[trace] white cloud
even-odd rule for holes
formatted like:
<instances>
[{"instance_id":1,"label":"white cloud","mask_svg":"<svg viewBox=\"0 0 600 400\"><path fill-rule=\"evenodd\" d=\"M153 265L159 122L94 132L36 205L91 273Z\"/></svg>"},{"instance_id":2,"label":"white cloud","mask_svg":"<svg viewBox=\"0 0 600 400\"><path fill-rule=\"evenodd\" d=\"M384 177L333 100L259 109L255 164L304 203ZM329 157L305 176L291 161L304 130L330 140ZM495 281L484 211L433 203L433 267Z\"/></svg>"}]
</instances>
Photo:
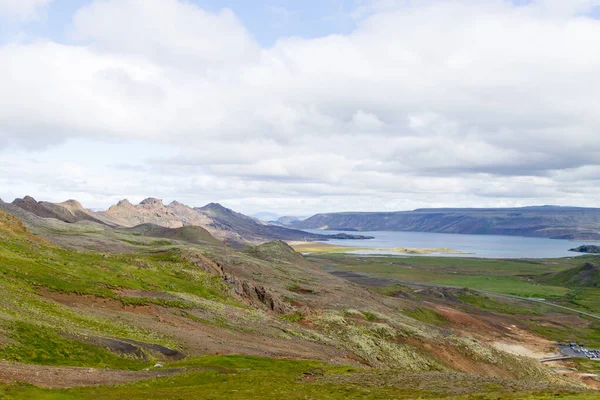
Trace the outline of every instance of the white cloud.
<instances>
[{"instance_id":1,"label":"white cloud","mask_svg":"<svg viewBox=\"0 0 600 400\"><path fill-rule=\"evenodd\" d=\"M260 49L232 11L225 9L215 14L204 11L191 3L175 0L110 0L95 2L77 12L74 19L73 37L91 44L100 50L128 55L137 55L162 64L174 63L179 68L186 68L199 72L205 67L227 68L228 66L255 60L260 56Z\"/></svg>"},{"instance_id":2,"label":"white cloud","mask_svg":"<svg viewBox=\"0 0 600 400\"><path fill-rule=\"evenodd\" d=\"M190 198L196 193L211 193L215 200L225 199L235 205L250 197L256 206L289 204L300 212L316 211L328 203L347 209L449 205L504 205L550 202L593 204L595 200L584 183L600 171L600 114L596 111L600 92L600 21L580 16L599 3L595 1L537 1L521 7L505 1L391 1L370 3L354 33L310 39L281 37L272 48L261 48L231 10L209 13L188 2L172 0L97 0L74 16L72 45L41 40L27 44L8 44L0 47L0 86L11 96L0 96L0 139L9 152L18 147L37 148L84 138L96 141L130 141L169 145L169 156L154 152L139 160L140 169L103 170L97 160L84 183L74 183L80 192L113 195L108 185L120 176L119 191L136 194L152 187L156 196ZM26 176L34 188L41 184L34 174ZM116 164L128 164L125 155ZM17 165L26 169L26 159Z\"/></svg>"},{"instance_id":3,"label":"white cloud","mask_svg":"<svg viewBox=\"0 0 600 400\"><path fill-rule=\"evenodd\" d=\"M44 9L52 0L0 0L0 21L3 17L7 18L27 21L28 20L38 19L40 10Z\"/></svg>"}]
</instances>

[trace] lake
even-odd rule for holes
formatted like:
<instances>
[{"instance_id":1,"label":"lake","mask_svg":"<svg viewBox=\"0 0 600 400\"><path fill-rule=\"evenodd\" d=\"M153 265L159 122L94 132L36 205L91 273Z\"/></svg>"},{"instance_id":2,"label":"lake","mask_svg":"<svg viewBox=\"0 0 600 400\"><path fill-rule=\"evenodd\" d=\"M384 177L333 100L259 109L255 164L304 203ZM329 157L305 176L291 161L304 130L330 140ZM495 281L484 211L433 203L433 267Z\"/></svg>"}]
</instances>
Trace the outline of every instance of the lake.
<instances>
[{"instance_id":1,"label":"lake","mask_svg":"<svg viewBox=\"0 0 600 400\"><path fill-rule=\"evenodd\" d=\"M568 250L590 242L553 239L510 236L480 235L434 233L416 232L391 232L387 231L361 232L310 230L304 230L311 233L329 234L342 233L357 234L376 237L375 239L365 240L331 240L326 243L343 246L375 248L393 248L397 247L412 248L447 248L471 254L431 254L436 256L457 257L510 258L548 258L573 257L582 254L567 251ZM373 250L352 252L360 254L390 254L399 255L399 253Z\"/></svg>"}]
</instances>

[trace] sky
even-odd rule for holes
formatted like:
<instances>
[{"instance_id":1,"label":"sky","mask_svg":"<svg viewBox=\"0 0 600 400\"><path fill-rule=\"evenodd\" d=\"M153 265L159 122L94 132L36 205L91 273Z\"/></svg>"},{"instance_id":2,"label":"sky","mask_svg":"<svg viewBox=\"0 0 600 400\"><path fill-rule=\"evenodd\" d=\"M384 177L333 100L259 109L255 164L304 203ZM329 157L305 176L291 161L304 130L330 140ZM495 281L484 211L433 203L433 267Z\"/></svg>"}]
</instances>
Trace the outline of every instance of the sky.
<instances>
[{"instance_id":1,"label":"sky","mask_svg":"<svg viewBox=\"0 0 600 400\"><path fill-rule=\"evenodd\" d=\"M600 189L600 0L254 0L0 0L0 196L5 202L27 195L46 201L80 200L88 208L103 209L126 197L134 203L149 196L199 206L214 201L248 214L267 211L282 215L309 215L317 212L406 210L429 207L499 207L551 204L597 207Z\"/></svg>"}]
</instances>

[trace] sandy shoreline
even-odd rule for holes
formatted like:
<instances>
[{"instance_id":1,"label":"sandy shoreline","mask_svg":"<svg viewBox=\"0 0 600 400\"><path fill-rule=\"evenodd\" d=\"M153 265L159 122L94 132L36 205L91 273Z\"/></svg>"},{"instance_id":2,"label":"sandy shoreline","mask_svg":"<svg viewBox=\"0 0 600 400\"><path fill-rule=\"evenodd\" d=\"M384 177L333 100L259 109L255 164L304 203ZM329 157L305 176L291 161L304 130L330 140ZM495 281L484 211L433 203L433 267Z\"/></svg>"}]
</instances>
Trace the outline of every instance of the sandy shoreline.
<instances>
[{"instance_id":1,"label":"sandy shoreline","mask_svg":"<svg viewBox=\"0 0 600 400\"><path fill-rule=\"evenodd\" d=\"M354 251L386 251L400 254L411 255L444 254L471 254L447 248L404 248L400 247L390 248L380 248L362 247L344 246L334 245L322 242L291 241L287 243L297 251L303 253L346 253Z\"/></svg>"}]
</instances>

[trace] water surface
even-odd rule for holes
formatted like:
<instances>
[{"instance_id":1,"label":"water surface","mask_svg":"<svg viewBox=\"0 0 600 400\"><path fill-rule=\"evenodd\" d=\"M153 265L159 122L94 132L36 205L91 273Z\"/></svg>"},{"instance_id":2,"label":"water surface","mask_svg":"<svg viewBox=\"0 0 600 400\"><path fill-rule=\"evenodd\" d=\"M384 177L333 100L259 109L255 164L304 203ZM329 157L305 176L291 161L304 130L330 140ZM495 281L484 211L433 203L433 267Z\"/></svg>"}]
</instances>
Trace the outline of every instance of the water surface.
<instances>
[{"instance_id":1,"label":"water surface","mask_svg":"<svg viewBox=\"0 0 600 400\"><path fill-rule=\"evenodd\" d=\"M568 250L590 242L540 238L533 238L513 236L481 235L453 234L414 232L391 232L387 231L359 232L311 230L304 230L311 233L333 234L338 233L358 234L375 237L375 239L365 240L331 240L326 243L334 245L371 248L446 248L471 254L431 254L436 256L459 257L506 258L548 258L573 257L582 254L567 251ZM372 250L352 252L362 254L402 254L395 252Z\"/></svg>"}]
</instances>

